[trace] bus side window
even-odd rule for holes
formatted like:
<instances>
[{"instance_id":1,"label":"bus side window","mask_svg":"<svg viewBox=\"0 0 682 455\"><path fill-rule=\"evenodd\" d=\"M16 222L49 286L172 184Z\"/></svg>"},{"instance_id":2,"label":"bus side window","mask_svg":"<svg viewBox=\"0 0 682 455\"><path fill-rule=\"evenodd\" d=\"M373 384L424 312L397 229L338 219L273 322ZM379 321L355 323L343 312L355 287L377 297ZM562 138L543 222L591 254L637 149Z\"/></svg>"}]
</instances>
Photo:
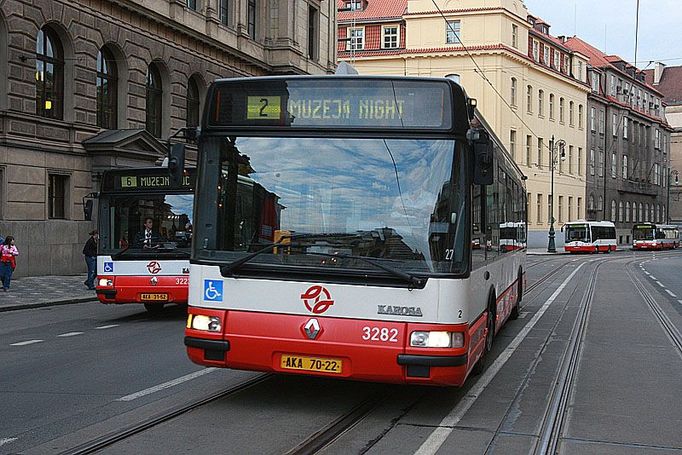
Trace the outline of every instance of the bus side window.
<instances>
[{"instance_id":1,"label":"bus side window","mask_svg":"<svg viewBox=\"0 0 682 455\"><path fill-rule=\"evenodd\" d=\"M482 215L484 209L482 195L482 186L478 185L472 185L472 224L471 241L472 269L474 270L485 265L485 252L484 248L485 244L485 231L482 225L483 222Z\"/></svg>"}]
</instances>

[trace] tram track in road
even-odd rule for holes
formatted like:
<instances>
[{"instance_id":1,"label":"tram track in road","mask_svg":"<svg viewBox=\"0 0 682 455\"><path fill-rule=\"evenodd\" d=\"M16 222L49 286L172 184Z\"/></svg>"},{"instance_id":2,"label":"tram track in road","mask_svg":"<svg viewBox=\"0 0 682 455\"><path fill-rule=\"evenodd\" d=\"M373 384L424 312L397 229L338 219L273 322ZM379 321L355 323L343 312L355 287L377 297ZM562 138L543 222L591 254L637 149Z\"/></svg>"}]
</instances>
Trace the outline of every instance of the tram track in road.
<instances>
[{"instance_id":1,"label":"tram track in road","mask_svg":"<svg viewBox=\"0 0 682 455\"><path fill-rule=\"evenodd\" d=\"M149 430L167 421L188 413L198 408L221 399L237 394L266 381L272 377L272 374L263 374L239 383L219 392L187 404L175 407L145 420L131 425L127 427L117 429L110 433L86 442L80 445L64 451L60 452L59 455L82 455L91 454L111 446L117 443Z\"/></svg>"},{"instance_id":2,"label":"tram track in road","mask_svg":"<svg viewBox=\"0 0 682 455\"><path fill-rule=\"evenodd\" d=\"M632 262L626 266L626 270L635 285L637 290L668 337L673 345L677 350L678 354L682 357L682 335L675 325L666 314L643 282L632 269Z\"/></svg>"}]
</instances>

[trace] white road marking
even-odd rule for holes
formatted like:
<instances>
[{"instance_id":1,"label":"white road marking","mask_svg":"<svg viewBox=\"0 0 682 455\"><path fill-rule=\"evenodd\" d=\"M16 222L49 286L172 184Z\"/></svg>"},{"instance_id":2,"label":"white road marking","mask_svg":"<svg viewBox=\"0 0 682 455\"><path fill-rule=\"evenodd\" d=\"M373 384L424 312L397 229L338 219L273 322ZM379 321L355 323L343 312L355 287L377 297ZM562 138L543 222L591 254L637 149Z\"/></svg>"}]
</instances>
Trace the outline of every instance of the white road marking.
<instances>
[{"instance_id":1,"label":"white road marking","mask_svg":"<svg viewBox=\"0 0 682 455\"><path fill-rule=\"evenodd\" d=\"M666 289L666 292L671 296L675 298L677 297L674 293L669 290Z\"/></svg>"},{"instance_id":2,"label":"white road marking","mask_svg":"<svg viewBox=\"0 0 682 455\"><path fill-rule=\"evenodd\" d=\"M431 455L436 453L459 422L514 352L550 306L570 281L585 263L581 263L567 278L548 299L528 323L477 381L464 399L446 416L442 420L439 425L415 453L415 455Z\"/></svg>"},{"instance_id":3,"label":"white road marking","mask_svg":"<svg viewBox=\"0 0 682 455\"><path fill-rule=\"evenodd\" d=\"M100 330L107 329L119 326L118 324L114 324L110 325L100 326L95 328L96 330Z\"/></svg>"},{"instance_id":4,"label":"white road marking","mask_svg":"<svg viewBox=\"0 0 682 455\"><path fill-rule=\"evenodd\" d=\"M650 274L649 273L650 278L654 280L656 280L656 277Z\"/></svg>"},{"instance_id":5,"label":"white road marking","mask_svg":"<svg viewBox=\"0 0 682 455\"><path fill-rule=\"evenodd\" d=\"M30 341L19 342L11 344L9 345L12 346L24 346L37 343L43 342L45 340L28 340Z\"/></svg>"},{"instance_id":6,"label":"white road marking","mask_svg":"<svg viewBox=\"0 0 682 455\"><path fill-rule=\"evenodd\" d=\"M644 272L645 274L649 276L651 276L651 274L649 272L645 271Z\"/></svg>"},{"instance_id":7,"label":"white road marking","mask_svg":"<svg viewBox=\"0 0 682 455\"><path fill-rule=\"evenodd\" d=\"M57 337L70 337L80 335L84 333L85 332L70 332L66 333L57 335Z\"/></svg>"},{"instance_id":8,"label":"white road marking","mask_svg":"<svg viewBox=\"0 0 682 455\"><path fill-rule=\"evenodd\" d=\"M655 281L660 287L665 288L665 286L659 281L657 280Z\"/></svg>"},{"instance_id":9,"label":"white road marking","mask_svg":"<svg viewBox=\"0 0 682 455\"><path fill-rule=\"evenodd\" d=\"M131 401L136 399L182 383L212 372L218 368L207 368L175 379L149 388L137 392L117 399L116 401Z\"/></svg>"},{"instance_id":10,"label":"white road marking","mask_svg":"<svg viewBox=\"0 0 682 455\"><path fill-rule=\"evenodd\" d=\"M19 438L0 438L0 446L1 446L5 444L10 443L17 440Z\"/></svg>"}]
</instances>

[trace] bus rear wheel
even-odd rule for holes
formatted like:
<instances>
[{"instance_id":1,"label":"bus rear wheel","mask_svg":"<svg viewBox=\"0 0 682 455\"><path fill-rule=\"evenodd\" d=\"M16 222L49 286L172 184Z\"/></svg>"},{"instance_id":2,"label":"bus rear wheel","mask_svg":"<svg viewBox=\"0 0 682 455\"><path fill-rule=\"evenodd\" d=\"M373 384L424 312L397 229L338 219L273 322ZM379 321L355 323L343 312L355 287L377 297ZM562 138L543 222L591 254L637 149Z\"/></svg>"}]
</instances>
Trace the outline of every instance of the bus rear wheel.
<instances>
[{"instance_id":1,"label":"bus rear wheel","mask_svg":"<svg viewBox=\"0 0 682 455\"><path fill-rule=\"evenodd\" d=\"M493 344L495 332L495 315L493 309L494 302L488 309L486 324L486 336L484 344L484 351L472 370L472 375L480 375L485 369L487 365L487 361Z\"/></svg>"}]
</instances>

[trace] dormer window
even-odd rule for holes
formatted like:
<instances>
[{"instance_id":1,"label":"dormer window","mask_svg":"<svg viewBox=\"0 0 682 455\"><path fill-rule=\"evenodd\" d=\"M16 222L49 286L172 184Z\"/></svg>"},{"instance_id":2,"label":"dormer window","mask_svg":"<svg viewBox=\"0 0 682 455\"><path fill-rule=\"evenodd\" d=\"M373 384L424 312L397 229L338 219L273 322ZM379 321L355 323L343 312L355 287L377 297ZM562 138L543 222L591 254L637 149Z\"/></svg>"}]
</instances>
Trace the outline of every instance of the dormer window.
<instances>
[{"instance_id":1,"label":"dormer window","mask_svg":"<svg viewBox=\"0 0 682 455\"><path fill-rule=\"evenodd\" d=\"M347 0L345 4L345 8L349 11L359 11L363 10L362 0Z\"/></svg>"}]
</instances>

